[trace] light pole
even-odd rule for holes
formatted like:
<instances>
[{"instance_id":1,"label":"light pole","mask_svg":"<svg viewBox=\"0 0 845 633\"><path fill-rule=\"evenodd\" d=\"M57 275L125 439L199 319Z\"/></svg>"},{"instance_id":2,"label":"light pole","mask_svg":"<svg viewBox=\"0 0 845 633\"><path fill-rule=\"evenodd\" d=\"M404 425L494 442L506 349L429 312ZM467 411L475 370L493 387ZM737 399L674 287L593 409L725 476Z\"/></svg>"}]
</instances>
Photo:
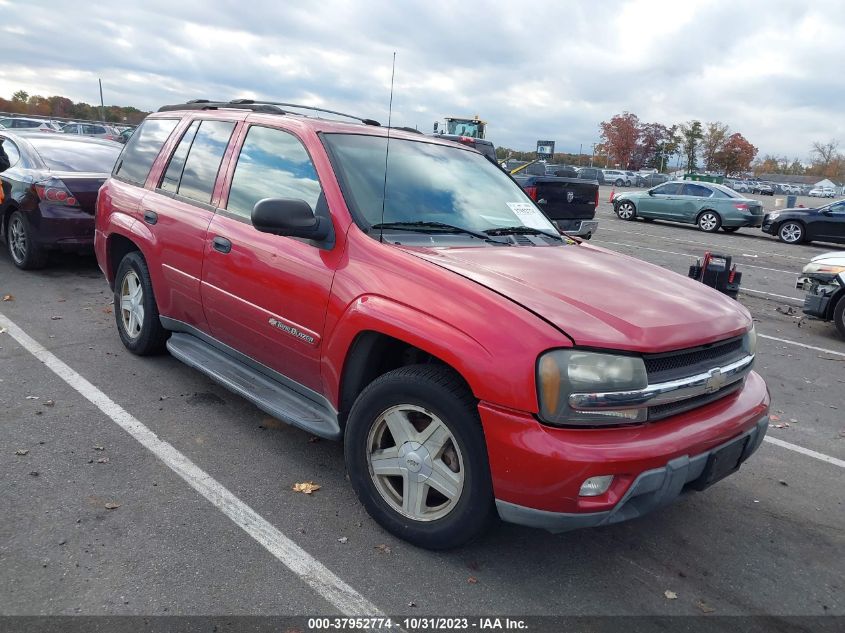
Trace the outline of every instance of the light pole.
<instances>
[{"instance_id":1,"label":"light pole","mask_svg":"<svg viewBox=\"0 0 845 633\"><path fill-rule=\"evenodd\" d=\"M595 149L597 145L598 144L594 143L592 145L592 151L590 163L590 167L593 167L593 165L595 154Z\"/></svg>"}]
</instances>

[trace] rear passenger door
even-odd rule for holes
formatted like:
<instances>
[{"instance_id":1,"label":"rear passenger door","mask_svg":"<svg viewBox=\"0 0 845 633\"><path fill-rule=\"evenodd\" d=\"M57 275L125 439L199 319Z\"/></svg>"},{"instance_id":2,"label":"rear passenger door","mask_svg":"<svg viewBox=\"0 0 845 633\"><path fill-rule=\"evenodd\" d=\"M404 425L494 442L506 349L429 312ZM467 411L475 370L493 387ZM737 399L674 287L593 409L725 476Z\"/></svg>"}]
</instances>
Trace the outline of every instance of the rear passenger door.
<instances>
[{"instance_id":1,"label":"rear passenger door","mask_svg":"<svg viewBox=\"0 0 845 633\"><path fill-rule=\"evenodd\" d=\"M706 206L713 206L706 204L707 199L713 196L712 191L704 186L692 183L684 183L679 202L673 207L672 211L676 220L686 222L695 222L698 212Z\"/></svg>"},{"instance_id":2,"label":"rear passenger door","mask_svg":"<svg viewBox=\"0 0 845 633\"><path fill-rule=\"evenodd\" d=\"M253 124L247 130L235 164L226 201L209 226L202 280L202 296L206 314L214 337L299 384L322 393L320 378L320 344L334 269L327 250L306 240L258 232L251 224L251 213L255 203L264 198L296 198L304 200L320 215L328 217L328 209L315 167L303 143L288 131Z\"/></svg>"},{"instance_id":3,"label":"rear passenger door","mask_svg":"<svg viewBox=\"0 0 845 633\"><path fill-rule=\"evenodd\" d=\"M217 176L224 154L236 125L234 121L195 119L187 126L171 155L154 191L147 194L141 203L141 216L153 238L154 260L160 268L158 272L163 283L155 289L159 310L162 316L180 322L169 327L178 329L182 323L208 333L208 325L203 309L200 290L200 283L207 229L214 215L215 206L212 199Z\"/></svg>"}]
</instances>

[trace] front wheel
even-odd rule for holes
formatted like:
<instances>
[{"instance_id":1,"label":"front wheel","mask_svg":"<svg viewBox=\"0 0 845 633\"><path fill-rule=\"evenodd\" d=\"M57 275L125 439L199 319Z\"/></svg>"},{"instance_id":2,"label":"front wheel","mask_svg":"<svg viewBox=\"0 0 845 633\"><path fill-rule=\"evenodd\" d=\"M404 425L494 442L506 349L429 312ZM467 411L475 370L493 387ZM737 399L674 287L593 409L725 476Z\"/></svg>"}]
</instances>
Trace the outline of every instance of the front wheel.
<instances>
[{"instance_id":1,"label":"front wheel","mask_svg":"<svg viewBox=\"0 0 845 633\"><path fill-rule=\"evenodd\" d=\"M24 270L30 270L43 268L47 261L46 252L36 244L33 238L33 230L26 216L21 211L17 210L10 215L6 229L6 243L9 254L15 266Z\"/></svg>"},{"instance_id":2,"label":"front wheel","mask_svg":"<svg viewBox=\"0 0 845 633\"><path fill-rule=\"evenodd\" d=\"M345 433L345 461L353 488L370 515L388 531L416 545L431 549L445 549L459 546L482 532L494 516L494 500L486 446L475 399L457 374L445 367L433 365L412 365L388 372L371 383L357 399L350 413Z\"/></svg>"},{"instance_id":3,"label":"front wheel","mask_svg":"<svg viewBox=\"0 0 845 633\"><path fill-rule=\"evenodd\" d=\"M114 286L114 312L119 335L125 347L135 355L148 355L163 352L169 333L161 324L148 268L144 258L138 251L127 253L119 265Z\"/></svg>"},{"instance_id":4,"label":"front wheel","mask_svg":"<svg viewBox=\"0 0 845 633\"><path fill-rule=\"evenodd\" d=\"M620 203L616 206L616 213L618 217L624 220L633 220L636 216L636 209L633 203L627 200Z\"/></svg>"},{"instance_id":5,"label":"front wheel","mask_svg":"<svg viewBox=\"0 0 845 633\"><path fill-rule=\"evenodd\" d=\"M792 221L787 221L780 226L777 234L779 239L784 242L790 244L796 244L801 243L804 239L804 227L800 222Z\"/></svg>"},{"instance_id":6,"label":"front wheel","mask_svg":"<svg viewBox=\"0 0 845 633\"><path fill-rule=\"evenodd\" d=\"M624 183L621 179L617 179L614 183L614 185L618 187L622 187L624 184Z\"/></svg>"},{"instance_id":7,"label":"front wheel","mask_svg":"<svg viewBox=\"0 0 845 633\"><path fill-rule=\"evenodd\" d=\"M710 211L705 211L698 216L697 225L700 230L707 232L717 232L721 225L721 218L716 212Z\"/></svg>"},{"instance_id":8,"label":"front wheel","mask_svg":"<svg viewBox=\"0 0 845 633\"><path fill-rule=\"evenodd\" d=\"M845 294L839 298L834 310L834 323L840 335L845 339Z\"/></svg>"}]
</instances>

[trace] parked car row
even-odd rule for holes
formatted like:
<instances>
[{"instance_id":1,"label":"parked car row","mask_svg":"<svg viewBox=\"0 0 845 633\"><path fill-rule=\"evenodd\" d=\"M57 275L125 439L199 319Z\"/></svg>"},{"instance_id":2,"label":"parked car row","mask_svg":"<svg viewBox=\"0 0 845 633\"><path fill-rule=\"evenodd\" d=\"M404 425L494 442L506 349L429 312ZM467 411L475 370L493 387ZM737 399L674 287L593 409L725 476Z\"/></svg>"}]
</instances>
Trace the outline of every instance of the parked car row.
<instances>
[{"instance_id":1,"label":"parked car row","mask_svg":"<svg viewBox=\"0 0 845 633\"><path fill-rule=\"evenodd\" d=\"M834 202L815 208L794 208L764 213L762 205L758 200L746 198L726 186L708 182L674 181L640 192L622 193L614 197L614 211L619 218L630 221L640 217L648 222L656 219L695 224L702 231L715 232L721 229L726 232L733 232L743 227L761 228L763 232L776 236L780 241L790 244L817 241L845 243L845 200Z\"/></svg>"},{"instance_id":2,"label":"parked car row","mask_svg":"<svg viewBox=\"0 0 845 633\"><path fill-rule=\"evenodd\" d=\"M610 185L616 187L650 187L671 180L667 175L654 172L638 172L627 170L605 169L594 167L582 167L567 165L550 165L545 166L547 176L559 176L574 177L583 179L594 180L601 185Z\"/></svg>"},{"instance_id":3,"label":"parked car row","mask_svg":"<svg viewBox=\"0 0 845 633\"><path fill-rule=\"evenodd\" d=\"M808 195L812 197L835 197L835 190L830 187L814 187L810 185L803 185L788 183L780 183L756 180L728 179L723 180L724 185L740 193L756 193L766 195L774 195L775 193L791 195Z\"/></svg>"},{"instance_id":4,"label":"parked car row","mask_svg":"<svg viewBox=\"0 0 845 633\"><path fill-rule=\"evenodd\" d=\"M76 134L82 136L98 138L125 143L132 133L135 127L121 126L119 130L118 126L95 122L74 122L68 123L38 118L18 117L8 117L0 119L0 130L11 130L15 131L34 130L53 133Z\"/></svg>"}]
</instances>

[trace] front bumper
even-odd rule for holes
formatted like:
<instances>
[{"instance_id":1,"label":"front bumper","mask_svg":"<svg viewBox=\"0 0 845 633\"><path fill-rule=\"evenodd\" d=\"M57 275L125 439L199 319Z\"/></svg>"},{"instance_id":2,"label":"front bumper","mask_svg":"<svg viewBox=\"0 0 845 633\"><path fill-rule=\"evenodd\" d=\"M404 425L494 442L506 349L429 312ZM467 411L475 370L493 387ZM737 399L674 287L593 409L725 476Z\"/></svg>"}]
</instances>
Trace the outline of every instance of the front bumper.
<instances>
[{"instance_id":1,"label":"front bumper","mask_svg":"<svg viewBox=\"0 0 845 633\"><path fill-rule=\"evenodd\" d=\"M710 454L740 437L754 434L743 460L758 446L765 432L769 401L768 391L762 378L752 370L747 376L741 389L710 404L655 422L610 428L557 428L542 424L528 414L504 409L482 402L479 407L486 440L495 495L500 514L504 520L558 530L564 530L619 521L638 516L671 500L700 475ZM579 496L581 485L587 478L614 474L614 482L604 494L596 497Z\"/></svg>"},{"instance_id":2,"label":"front bumper","mask_svg":"<svg viewBox=\"0 0 845 633\"><path fill-rule=\"evenodd\" d=\"M608 525L637 518L669 504L688 489L702 490L711 484L705 480L705 470L711 457L718 451L736 449L741 454L736 468L758 449L768 429L769 419L768 414L759 419L754 427L740 436L713 450L690 457L685 455L669 461L666 466L640 473L623 497L611 510L591 513L558 513L528 508L496 499L497 509L502 520L527 526L544 529L553 532L562 532L582 528Z\"/></svg>"}]
</instances>

